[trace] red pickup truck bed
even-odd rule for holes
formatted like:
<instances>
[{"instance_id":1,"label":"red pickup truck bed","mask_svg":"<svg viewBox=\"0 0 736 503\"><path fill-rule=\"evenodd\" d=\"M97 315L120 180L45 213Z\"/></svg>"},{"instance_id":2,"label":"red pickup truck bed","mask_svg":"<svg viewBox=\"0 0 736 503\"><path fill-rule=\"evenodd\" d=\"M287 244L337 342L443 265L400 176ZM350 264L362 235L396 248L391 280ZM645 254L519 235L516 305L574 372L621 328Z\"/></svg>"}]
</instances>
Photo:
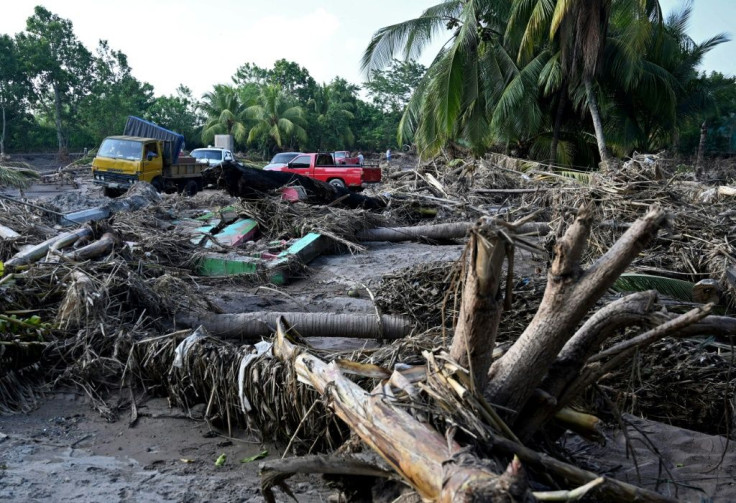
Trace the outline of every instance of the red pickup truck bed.
<instances>
[{"instance_id":1,"label":"red pickup truck bed","mask_svg":"<svg viewBox=\"0 0 736 503\"><path fill-rule=\"evenodd\" d=\"M348 187L352 189L361 189L370 184L381 182L381 168L372 166L335 165L331 154L309 153L311 154L301 154L295 158L286 166L272 169L278 171L294 173L306 176L342 187Z\"/></svg>"}]
</instances>

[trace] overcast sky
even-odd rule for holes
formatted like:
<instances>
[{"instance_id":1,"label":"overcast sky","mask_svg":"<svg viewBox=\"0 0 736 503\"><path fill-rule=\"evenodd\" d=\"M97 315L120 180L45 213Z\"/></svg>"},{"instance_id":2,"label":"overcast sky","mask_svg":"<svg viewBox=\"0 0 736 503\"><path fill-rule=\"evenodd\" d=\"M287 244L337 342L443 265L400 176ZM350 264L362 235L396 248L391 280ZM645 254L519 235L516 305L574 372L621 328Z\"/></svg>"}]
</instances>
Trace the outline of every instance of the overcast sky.
<instances>
[{"instance_id":1,"label":"overcast sky","mask_svg":"<svg viewBox=\"0 0 736 503\"><path fill-rule=\"evenodd\" d=\"M7 0L0 14L0 33L14 34L25 29L25 20L32 15L34 6L40 4L52 12L72 21L76 35L92 51L100 39L108 40L112 48L124 52L136 78L154 85L157 95L172 94L180 83L189 86L198 98L218 83L228 83L238 67L248 61L267 68L280 58L295 61L305 67L318 82L328 82L337 75L358 84L365 80L359 69L361 56L374 32L381 27L415 17L439 0L372 0L368 1L324 0L223 0L207 2L199 0L41 0ZM718 32L729 31L736 37L736 0L695 0L690 34L698 42ZM705 61L703 68L736 75L736 42L730 42L713 50ZM666 13L682 5L681 0L660 0ZM428 53L421 61L426 65L432 59Z\"/></svg>"}]
</instances>

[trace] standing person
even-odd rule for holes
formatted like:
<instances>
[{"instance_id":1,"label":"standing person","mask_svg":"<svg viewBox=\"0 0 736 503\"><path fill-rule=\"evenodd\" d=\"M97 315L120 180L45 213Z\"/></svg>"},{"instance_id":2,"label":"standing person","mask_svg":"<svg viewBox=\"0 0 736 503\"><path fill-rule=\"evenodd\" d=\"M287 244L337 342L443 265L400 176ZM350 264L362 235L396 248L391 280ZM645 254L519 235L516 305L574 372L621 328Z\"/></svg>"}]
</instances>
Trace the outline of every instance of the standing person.
<instances>
[{"instance_id":1,"label":"standing person","mask_svg":"<svg viewBox=\"0 0 736 503\"><path fill-rule=\"evenodd\" d=\"M390 164L391 158L391 150L389 147L386 152L386 156L387 162L389 162Z\"/></svg>"},{"instance_id":2,"label":"standing person","mask_svg":"<svg viewBox=\"0 0 736 503\"><path fill-rule=\"evenodd\" d=\"M364 157L362 153L363 152L358 152L358 156L359 165L362 166L364 165Z\"/></svg>"}]
</instances>

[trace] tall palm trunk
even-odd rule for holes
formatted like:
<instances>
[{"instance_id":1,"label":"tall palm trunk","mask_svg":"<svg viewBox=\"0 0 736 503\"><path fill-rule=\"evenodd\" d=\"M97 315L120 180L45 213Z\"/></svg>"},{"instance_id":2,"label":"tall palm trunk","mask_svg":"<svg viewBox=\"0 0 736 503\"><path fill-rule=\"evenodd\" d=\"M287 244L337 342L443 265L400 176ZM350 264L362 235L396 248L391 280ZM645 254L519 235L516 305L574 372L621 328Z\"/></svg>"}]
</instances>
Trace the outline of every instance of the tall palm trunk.
<instances>
[{"instance_id":1,"label":"tall palm trunk","mask_svg":"<svg viewBox=\"0 0 736 503\"><path fill-rule=\"evenodd\" d=\"M550 163L556 163L557 157L557 152L562 121L565 107L567 103L567 78L563 79L561 88L559 92L559 100L554 125L552 142L550 148Z\"/></svg>"},{"instance_id":2,"label":"tall palm trunk","mask_svg":"<svg viewBox=\"0 0 736 503\"><path fill-rule=\"evenodd\" d=\"M583 78L589 109L593 123L597 143L601 160L607 167L611 165L612 158L611 157L606 146L605 138L601 119L596 97L591 78L587 76Z\"/></svg>"},{"instance_id":3,"label":"tall palm trunk","mask_svg":"<svg viewBox=\"0 0 736 503\"><path fill-rule=\"evenodd\" d=\"M5 149L4 144L6 133L6 109L3 103L2 110L2 132L0 135L0 159L5 156Z\"/></svg>"},{"instance_id":4,"label":"tall palm trunk","mask_svg":"<svg viewBox=\"0 0 736 503\"><path fill-rule=\"evenodd\" d=\"M700 137L697 155L696 164L696 178L701 179L704 174L704 156L705 146L707 138L707 121L704 121L701 126L700 133Z\"/></svg>"}]
</instances>

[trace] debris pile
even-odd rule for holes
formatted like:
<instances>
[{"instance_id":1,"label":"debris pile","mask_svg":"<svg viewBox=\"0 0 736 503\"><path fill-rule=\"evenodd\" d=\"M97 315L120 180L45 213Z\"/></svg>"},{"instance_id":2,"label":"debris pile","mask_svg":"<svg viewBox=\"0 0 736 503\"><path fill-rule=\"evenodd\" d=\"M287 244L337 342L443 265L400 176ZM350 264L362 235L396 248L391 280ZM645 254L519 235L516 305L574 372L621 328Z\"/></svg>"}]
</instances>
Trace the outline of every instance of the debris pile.
<instances>
[{"instance_id":1,"label":"debris pile","mask_svg":"<svg viewBox=\"0 0 736 503\"><path fill-rule=\"evenodd\" d=\"M380 454L424 499L509 493L509 478L527 498L527 476L520 464L551 476L534 480L546 486L595 485L599 495L623 502L637 494L656 502L657 494L609 479L602 486L591 473L541 455L521 444L540 446L529 423L515 421L530 407L495 407L482 388L490 368L493 373L534 321L556 280L562 296L570 292L560 278L574 282L602 256L616 265L618 246L632 256L625 280L587 294L593 299L572 331L577 335L625 293L676 278L690 299L664 299L646 291L639 318L592 346L564 391L544 388L569 369L569 360L555 361L534 399L547 416L538 420L596 434L596 421L567 405L595 402L592 382L622 410L714 433L729 433L731 411L726 400L736 385L729 362L730 348L713 339L698 342L670 338L627 346L631 336L660 327L697 327L707 319L718 334L733 335L733 318L708 314L729 314L736 291L736 258L727 236L736 225L727 190L708 192L655 156L636 156L616 172L578 173L494 155L482 160L435 160L411 170L388 173L379 197L356 197L319 186L328 203L315 205L243 183L243 170L230 173L238 198L207 192L192 198L159 195L146 184L137 184L124 199L94 203L110 213L96 222L69 226L67 211L80 211L74 196L61 197L40 208L1 200L0 225L15 232L0 239L0 259L5 267L0 282L0 413L21 412L32 408L39 382L74 385L89 394L99 412L112 421L128 409L135 424L140 396L163 395L188 412L203 408L202 416L213 425L229 431L242 426L266 440L285 442L292 453L335 452L354 434ZM410 238L455 243L471 235L461 261L421 264L382 277L368 321L354 319L336 328L331 313L278 313L275 320L259 314L246 322L260 325L256 337L235 326L235 314L222 312L200 287L238 281L285 283L321 252L363 252L377 231L408 235L407 226L415 229ZM310 315L310 332L385 339L381 347L348 352L317 350L299 335L299 314ZM499 314L482 321L498 327L489 348L457 347L458 333L482 335L472 301ZM533 266L518 274L514 250L533 252L565 272L546 279ZM636 240L625 242L631 228L654 240L642 253ZM694 282L716 280L705 301L698 301ZM478 375L476 348L488 354L486 371ZM418 225L430 222L447 225L436 235ZM272 334L277 326L274 340L256 342L263 329ZM412 448L422 453L422 461L408 461ZM558 251L566 244L573 250L566 258ZM205 330L219 322L228 330ZM479 484L470 488L459 482L470 479ZM642 220L645 208L657 206ZM655 235L666 222L667 232Z\"/></svg>"}]
</instances>

